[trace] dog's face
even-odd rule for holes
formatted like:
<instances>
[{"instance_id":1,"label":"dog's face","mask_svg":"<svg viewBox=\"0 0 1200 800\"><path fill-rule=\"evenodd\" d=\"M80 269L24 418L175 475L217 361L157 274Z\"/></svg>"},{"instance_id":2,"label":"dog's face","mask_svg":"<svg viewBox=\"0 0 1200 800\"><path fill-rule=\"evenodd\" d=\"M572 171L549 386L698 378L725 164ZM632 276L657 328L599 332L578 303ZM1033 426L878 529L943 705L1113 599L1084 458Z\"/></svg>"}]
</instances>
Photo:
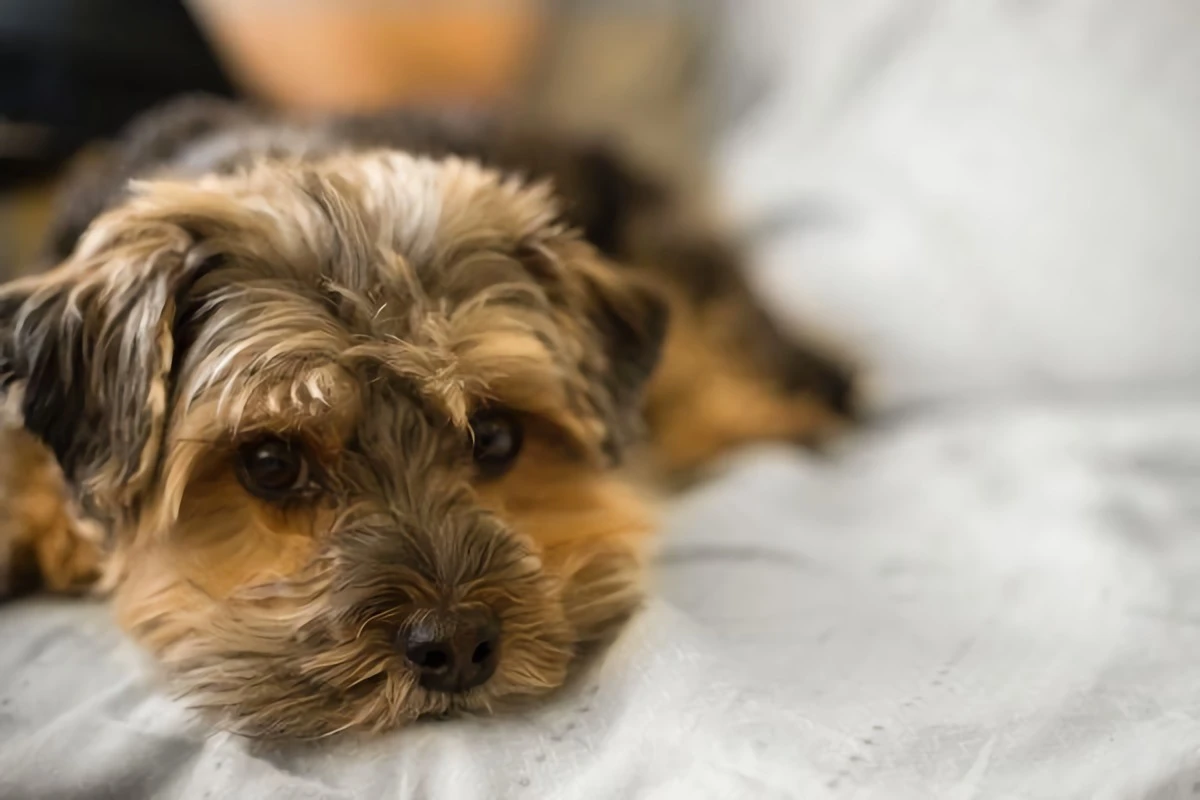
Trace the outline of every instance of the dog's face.
<instances>
[{"instance_id":1,"label":"dog's face","mask_svg":"<svg viewBox=\"0 0 1200 800\"><path fill-rule=\"evenodd\" d=\"M380 152L307 164L264 164L236 177L147 184L131 201L97 220L67 263L44 277L0 289L0 380L19 397L25 425L53 450L81 509L109 530L106 570L120 622L152 650L191 701L251 735L312 736L349 728L382 729L431 713L488 709L559 686L580 644L606 634L638 602L639 543L651 524L637 494L612 471L637 425L640 388L654 364L666 322L656 296L599 261L590 247L557 226L550 193L457 160L433 161Z\"/></svg>"}]
</instances>

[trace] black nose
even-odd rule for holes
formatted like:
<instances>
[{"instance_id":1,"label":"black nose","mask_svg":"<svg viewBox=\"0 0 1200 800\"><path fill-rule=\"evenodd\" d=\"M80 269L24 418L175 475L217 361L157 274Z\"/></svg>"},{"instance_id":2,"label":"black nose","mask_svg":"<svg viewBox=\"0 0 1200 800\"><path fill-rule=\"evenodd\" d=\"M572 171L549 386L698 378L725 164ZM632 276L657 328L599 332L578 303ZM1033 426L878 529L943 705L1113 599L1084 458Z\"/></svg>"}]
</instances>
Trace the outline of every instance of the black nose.
<instances>
[{"instance_id":1,"label":"black nose","mask_svg":"<svg viewBox=\"0 0 1200 800\"><path fill-rule=\"evenodd\" d=\"M428 616L401 633L401 645L407 659L418 671L420 685L427 689L445 692L461 692L482 685L494 674L498 660L500 639L498 622L493 614L478 609L460 612Z\"/></svg>"}]
</instances>

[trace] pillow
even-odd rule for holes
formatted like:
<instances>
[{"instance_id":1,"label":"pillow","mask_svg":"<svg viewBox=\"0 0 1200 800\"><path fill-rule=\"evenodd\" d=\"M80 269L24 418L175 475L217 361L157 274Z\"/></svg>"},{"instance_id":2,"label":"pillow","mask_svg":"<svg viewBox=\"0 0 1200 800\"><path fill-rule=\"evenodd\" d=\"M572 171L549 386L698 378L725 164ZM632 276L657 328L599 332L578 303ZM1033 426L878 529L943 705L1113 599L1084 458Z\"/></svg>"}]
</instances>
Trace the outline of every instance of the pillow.
<instances>
[{"instance_id":1,"label":"pillow","mask_svg":"<svg viewBox=\"0 0 1200 800\"><path fill-rule=\"evenodd\" d=\"M1153 391L1192 392L1200 385L1200 43L1200 7L1188 0L1125 2L1030 0L904 0L838 4L809 0L773 1L729 7L726 125L718 158L723 187L738 221L755 230L756 284L777 315L828 332L866 363L869 396L884 408L919 402L1009 394Z\"/></svg>"}]
</instances>

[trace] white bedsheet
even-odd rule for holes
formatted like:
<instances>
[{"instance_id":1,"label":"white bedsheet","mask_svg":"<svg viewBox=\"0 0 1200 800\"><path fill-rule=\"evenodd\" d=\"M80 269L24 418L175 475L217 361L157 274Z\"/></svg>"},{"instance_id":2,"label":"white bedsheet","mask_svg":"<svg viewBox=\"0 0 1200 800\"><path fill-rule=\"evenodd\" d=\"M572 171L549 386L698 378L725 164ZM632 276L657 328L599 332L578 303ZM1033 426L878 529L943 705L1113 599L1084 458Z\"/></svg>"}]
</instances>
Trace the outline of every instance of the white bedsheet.
<instances>
[{"instance_id":1,"label":"white bedsheet","mask_svg":"<svg viewBox=\"0 0 1200 800\"><path fill-rule=\"evenodd\" d=\"M744 455L725 476L672 508L653 601L601 663L556 701L517 717L425 723L381 740L313 750L264 748L195 727L181 708L157 693L99 608L46 599L0 610L0 798L57 798L661 798L755 797L960 798L1192 797L1200 787L1200 403L1126 402L1117 405L950 408L894 421L861 435L825 461L778 449Z\"/></svg>"}]
</instances>

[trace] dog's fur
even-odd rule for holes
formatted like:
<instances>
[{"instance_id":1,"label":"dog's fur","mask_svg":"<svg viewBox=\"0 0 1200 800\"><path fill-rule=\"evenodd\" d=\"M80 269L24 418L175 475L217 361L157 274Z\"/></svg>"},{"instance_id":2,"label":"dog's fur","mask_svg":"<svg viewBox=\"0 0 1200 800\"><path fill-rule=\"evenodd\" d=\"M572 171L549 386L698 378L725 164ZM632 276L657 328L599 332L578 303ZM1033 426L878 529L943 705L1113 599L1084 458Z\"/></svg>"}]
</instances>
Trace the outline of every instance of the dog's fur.
<instances>
[{"instance_id":1,"label":"dog's fur","mask_svg":"<svg viewBox=\"0 0 1200 800\"><path fill-rule=\"evenodd\" d=\"M648 420L650 461L661 473L686 476L732 446L767 437L812 442L836 428L849 409L850 379L836 363L785 342L750 298L729 245L684 218L674 197L601 150L478 124L430 123L405 115L306 122L280 121L243 106L192 98L137 123L113 158L75 183L52 236L53 270L0 288L0 389L10 426L0 439L0 576L11 593L38 581L50 590L110 592L120 623L153 652L182 693L236 730L256 735L314 736L350 728L378 730L427 714L493 708L558 687L583 646L604 636L638 604L645 538L654 526L644 498L624 473ZM397 634L429 616L485 607L498 617L502 634L497 671L483 686L456 694L423 689L395 644ZM308 455L315 477L311 489L279 503L260 500L243 488L234 465L239 446L267 435L285 437ZM481 476L471 459L473 414L505 408L524 424L525 446L510 471Z\"/></svg>"}]
</instances>

